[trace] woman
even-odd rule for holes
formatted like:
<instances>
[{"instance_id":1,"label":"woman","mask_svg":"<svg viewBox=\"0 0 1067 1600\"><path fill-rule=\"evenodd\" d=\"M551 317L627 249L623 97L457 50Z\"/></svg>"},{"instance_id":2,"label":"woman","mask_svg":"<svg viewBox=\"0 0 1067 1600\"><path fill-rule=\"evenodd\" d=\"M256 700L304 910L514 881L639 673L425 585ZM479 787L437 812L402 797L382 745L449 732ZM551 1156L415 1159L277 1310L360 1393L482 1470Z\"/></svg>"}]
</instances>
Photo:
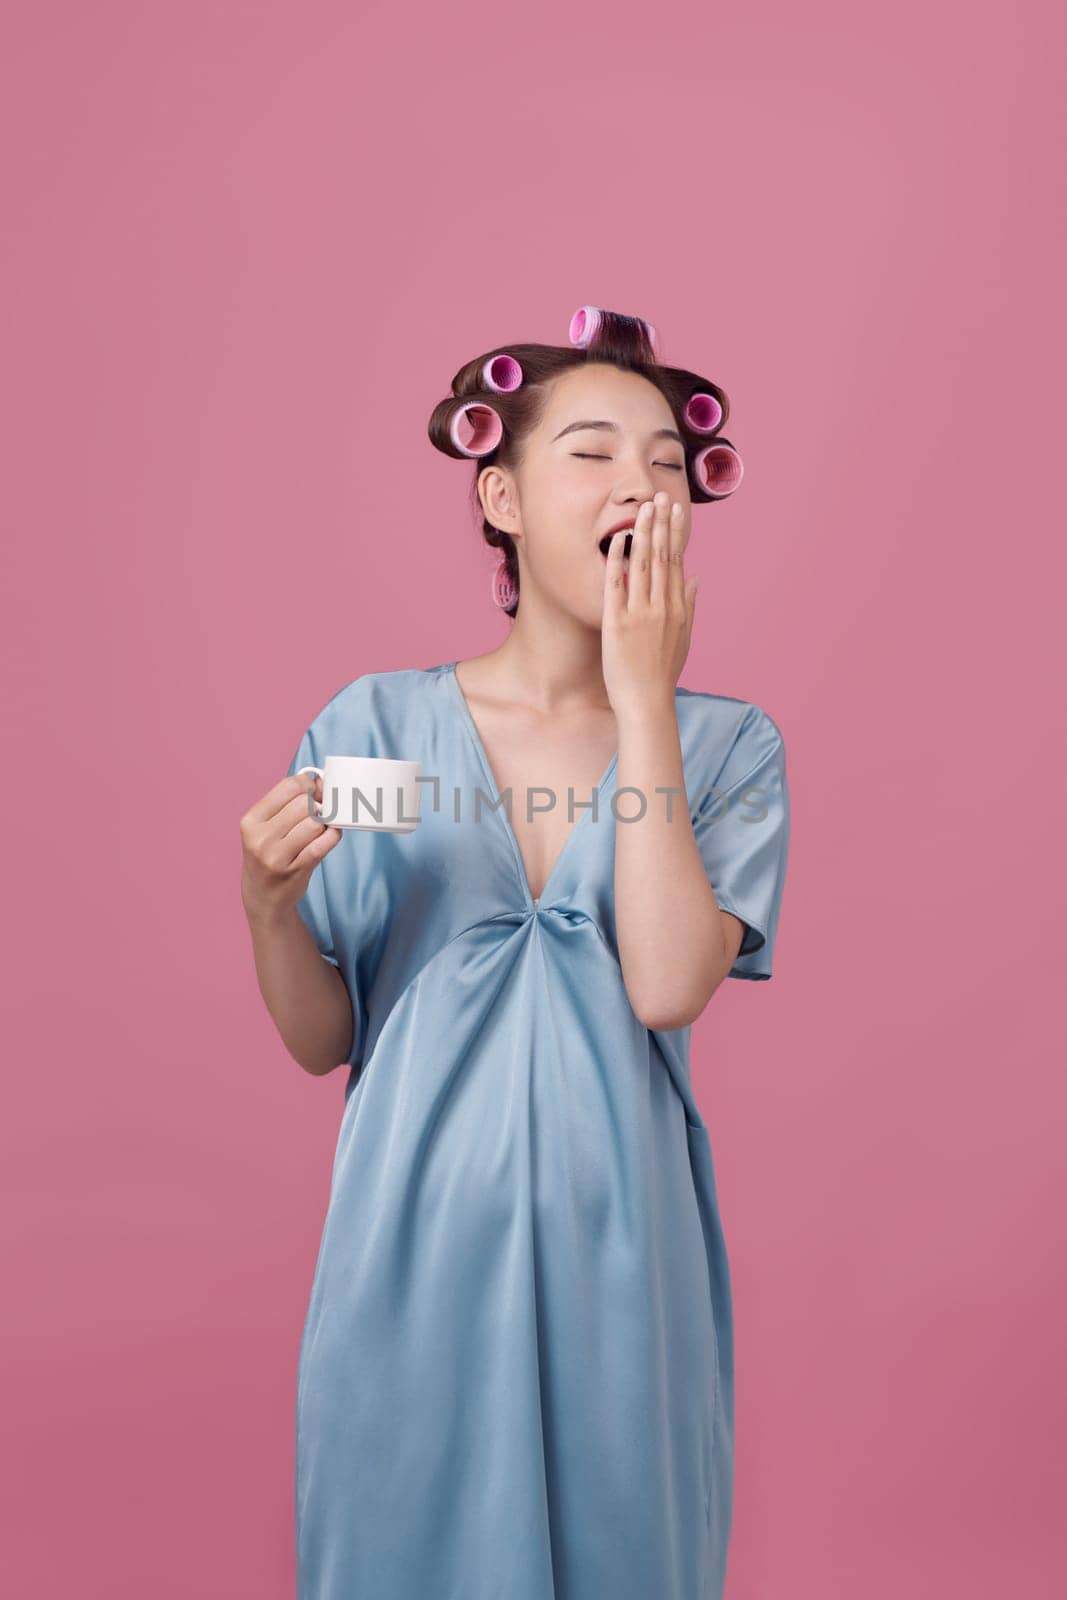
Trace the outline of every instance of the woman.
<instances>
[{"instance_id":1,"label":"woman","mask_svg":"<svg viewBox=\"0 0 1067 1600\"><path fill-rule=\"evenodd\" d=\"M697 374L657 365L648 323L584 307L571 322L571 348L522 344L467 364L430 420L430 439L449 455L473 459L486 541L503 552L493 591L515 623L500 648L468 660L360 676L332 698L302 737L286 776L243 817L243 893L263 996L291 1053L312 1074L349 1066L329 1202L301 1348L297 1402L297 1550L300 1600L701 1600L721 1596L733 1503L733 1366L730 1285L707 1131L689 1085L689 1028L725 977L769 979L787 859L789 804L781 733L765 711L740 699L676 686L689 646L696 590L682 573L693 502L725 497L740 479L738 454L720 435L727 397ZM332 753L419 759L424 764L419 826L407 835L329 828L311 813L322 787L298 771Z\"/></svg>"}]
</instances>

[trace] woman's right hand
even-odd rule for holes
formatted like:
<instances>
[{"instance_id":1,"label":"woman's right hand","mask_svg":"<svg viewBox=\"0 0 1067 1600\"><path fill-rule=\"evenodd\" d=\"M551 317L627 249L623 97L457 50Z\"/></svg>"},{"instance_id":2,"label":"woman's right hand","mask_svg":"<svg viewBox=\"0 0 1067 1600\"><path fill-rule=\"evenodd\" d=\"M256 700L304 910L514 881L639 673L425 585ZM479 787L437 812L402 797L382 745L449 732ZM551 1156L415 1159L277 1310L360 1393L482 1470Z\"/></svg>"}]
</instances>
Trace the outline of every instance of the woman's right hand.
<instances>
[{"instance_id":1,"label":"woman's right hand","mask_svg":"<svg viewBox=\"0 0 1067 1600\"><path fill-rule=\"evenodd\" d=\"M249 808L239 821L243 854L241 893L246 914L250 921L268 923L285 916L303 897L315 866L340 842L343 830L323 823L309 812L309 794L322 800L322 779L315 773L302 773L285 777Z\"/></svg>"}]
</instances>

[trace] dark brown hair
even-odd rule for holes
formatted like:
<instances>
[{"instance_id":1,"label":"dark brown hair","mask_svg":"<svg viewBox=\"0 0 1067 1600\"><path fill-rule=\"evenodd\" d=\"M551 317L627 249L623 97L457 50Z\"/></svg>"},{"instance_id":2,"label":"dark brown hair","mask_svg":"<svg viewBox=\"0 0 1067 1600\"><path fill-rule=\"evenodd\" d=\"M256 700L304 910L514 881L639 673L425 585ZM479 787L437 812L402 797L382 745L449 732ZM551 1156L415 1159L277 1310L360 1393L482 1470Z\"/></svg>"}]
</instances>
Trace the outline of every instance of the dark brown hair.
<instances>
[{"instance_id":1,"label":"dark brown hair","mask_svg":"<svg viewBox=\"0 0 1067 1600\"><path fill-rule=\"evenodd\" d=\"M471 459L455 446L450 429L457 411L474 400L496 412L504 427L497 447L473 458L472 504L476 512L481 509L477 488L478 478L485 467L496 464L515 470L522 461L526 439L539 423L547 403L547 383L572 368L592 363L607 364L642 375L659 389L669 404L678 430L685 440L686 469L693 502L720 499L698 480L692 466L699 452L712 443L733 446L720 434L730 412L726 392L710 380L688 370L658 364L644 320L604 310L595 340L587 347L534 344L508 344L482 354L461 367L452 380L452 395L437 404L428 422L430 443L452 458ZM723 413L713 432L696 433L685 421L685 411L690 398L699 393L714 395ZM486 387L483 374L486 364L498 356L513 357L522 367L522 383L510 392L500 392ZM482 534L489 547L503 550L509 576L518 590L519 571L515 544L507 533L494 527L483 515ZM514 618L518 601L506 613Z\"/></svg>"}]
</instances>

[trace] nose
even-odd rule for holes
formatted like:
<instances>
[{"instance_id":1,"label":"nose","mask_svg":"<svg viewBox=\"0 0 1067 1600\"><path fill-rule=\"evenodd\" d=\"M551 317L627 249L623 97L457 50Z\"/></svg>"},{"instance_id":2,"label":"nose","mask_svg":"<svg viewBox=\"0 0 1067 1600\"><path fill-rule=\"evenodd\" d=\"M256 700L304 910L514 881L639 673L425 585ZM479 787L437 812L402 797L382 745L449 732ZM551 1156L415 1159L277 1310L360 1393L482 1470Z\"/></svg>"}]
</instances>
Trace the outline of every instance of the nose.
<instances>
[{"instance_id":1,"label":"nose","mask_svg":"<svg viewBox=\"0 0 1067 1600\"><path fill-rule=\"evenodd\" d=\"M637 463L622 471L621 481L617 486L617 498L624 511L637 510L641 504L654 498L657 488L656 480L646 466L641 463Z\"/></svg>"}]
</instances>

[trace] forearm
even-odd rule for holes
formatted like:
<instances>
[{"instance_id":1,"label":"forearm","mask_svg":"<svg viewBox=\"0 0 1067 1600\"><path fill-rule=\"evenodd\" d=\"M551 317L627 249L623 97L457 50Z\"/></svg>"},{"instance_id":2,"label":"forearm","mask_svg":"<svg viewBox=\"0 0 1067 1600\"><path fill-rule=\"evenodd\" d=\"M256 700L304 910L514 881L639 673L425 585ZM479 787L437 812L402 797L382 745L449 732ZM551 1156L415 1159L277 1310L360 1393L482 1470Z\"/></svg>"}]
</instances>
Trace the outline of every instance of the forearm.
<instances>
[{"instance_id":1,"label":"forearm","mask_svg":"<svg viewBox=\"0 0 1067 1600\"><path fill-rule=\"evenodd\" d=\"M276 918L260 918L249 914L257 979L262 996L290 1055L308 1072L320 1076L347 1060L352 1048L354 1021L350 998L340 971L324 958L295 907Z\"/></svg>"},{"instance_id":2,"label":"forearm","mask_svg":"<svg viewBox=\"0 0 1067 1600\"><path fill-rule=\"evenodd\" d=\"M616 806L615 897L618 946L625 984L635 1013L647 1027L667 1029L686 1026L700 1014L729 966L722 917L690 823L677 718L673 695L668 703L648 702L617 718L619 748L617 790L630 786L638 792L620 794Z\"/></svg>"}]
</instances>

